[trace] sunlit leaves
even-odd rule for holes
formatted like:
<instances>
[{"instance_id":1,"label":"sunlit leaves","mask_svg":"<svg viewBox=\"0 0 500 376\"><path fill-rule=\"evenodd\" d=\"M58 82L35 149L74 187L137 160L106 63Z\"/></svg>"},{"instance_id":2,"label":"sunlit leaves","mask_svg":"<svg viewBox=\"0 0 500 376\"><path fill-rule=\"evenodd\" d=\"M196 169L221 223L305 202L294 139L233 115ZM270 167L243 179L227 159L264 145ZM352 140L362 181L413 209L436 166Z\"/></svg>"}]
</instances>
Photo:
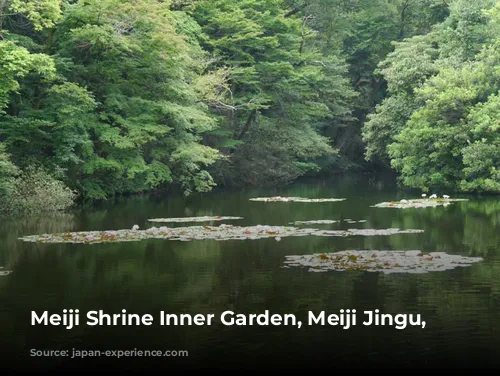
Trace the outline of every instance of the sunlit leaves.
<instances>
[{"instance_id":1,"label":"sunlit leaves","mask_svg":"<svg viewBox=\"0 0 500 376\"><path fill-rule=\"evenodd\" d=\"M471 136L469 144L462 151L464 167L464 179L461 183L461 188L465 190L483 190L500 192L500 138L497 133L500 129L499 115L500 117L500 100L498 95L491 95L487 101L474 107L470 112L468 116Z\"/></svg>"},{"instance_id":2,"label":"sunlit leaves","mask_svg":"<svg viewBox=\"0 0 500 376\"><path fill-rule=\"evenodd\" d=\"M32 72L39 74L43 77L50 78L54 77L55 69L54 62L49 56L42 54L32 54L25 48L17 46L14 42L2 40L0 43L0 69L2 74L0 76L0 114L9 103L9 94L18 92L20 88L19 80Z\"/></svg>"},{"instance_id":3,"label":"sunlit leaves","mask_svg":"<svg viewBox=\"0 0 500 376\"><path fill-rule=\"evenodd\" d=\"M57 21L62 17L61 6L61 1L57 0L11 0L9 10L15 12L22 14L32 23L35 30L38 31L48 28L54 27Z\"/></svg>"},{"instance_id":4,"label":"sunlit leaves","mask_svg":"<svg viewBox=\"0 0 500 376\"><path fill-rule=\"evenodd\" d=\"M181 185L185 192L210 190L215 184L207 170L219 157L218 151L202 144L202 134L217 128L217 122L207 109L207 103L215 101L219 75L208 76L204 64L207 56L198 44L199 25L186 14L173 14L169 3L144 0L133 2L121 0L88 0L65 4L64 12L51 36L49 52L54 54L59 71L54 85L31 82L22 86L24 101L16 101L11 107L15 109L6 119L3 133L7 136L9 151L14 153L16 163L29 164L28 158L37 160L53 169L65 169L67 181L87 198L96 199L108 198L118 194L144 191L175 183ZM0 42L4 52L4 82L0 91L0 105L6 106L10 93L19 90L19 80L32 72L43 73L54 72L54 64L49 56L32 54L10 42ZM186 39L183 32L191 33Z\"/></svg>"}]
</instances>

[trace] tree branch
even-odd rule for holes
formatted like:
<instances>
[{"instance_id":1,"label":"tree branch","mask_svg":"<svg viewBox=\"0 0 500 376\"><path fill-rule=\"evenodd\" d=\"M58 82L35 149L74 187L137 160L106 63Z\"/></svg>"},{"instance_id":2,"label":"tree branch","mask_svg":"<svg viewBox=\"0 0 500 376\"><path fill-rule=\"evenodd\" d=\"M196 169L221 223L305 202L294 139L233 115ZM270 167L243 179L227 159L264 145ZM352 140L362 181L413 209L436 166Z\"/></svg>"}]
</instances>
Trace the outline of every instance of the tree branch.
<instances>
[{"instance_id":1,"label":"tree branch","mask_svg":"<svg viewBox=\"0 0 500 376\"><path fill-rule=\"evenodd\" d=\"M308 20L314 19L314 16L310 15L306 15L308 16L303 17L303 21L301 27L301 40L299 50L299 54L302 54L305 43L305 37L312 32L309 31L309 32L304 31Z\"/></svg>"},{"instance_id":2,"label":"tree branch","mask_svg":"<svg viewBox=\"0 0 500 376\"><path fill-rule=\"evenodd\" d=\"M248 131L252 123L255 119L257 114L257 110L252 110L247 119L247 121L245 125L236 139L241 140L243 137Z\"/></svg>"},{"instance_id":3,"label":"tree branch","mask_svg":"<svg viewBox=\"0 0 500 376\"><path fill-rule=\"evenodd\" d=\"M306 5L302 5L304 6L294 8L284 15L285 18L288 18L300 12L306 8L308 6Z\"/></svg>"}]
</instances>

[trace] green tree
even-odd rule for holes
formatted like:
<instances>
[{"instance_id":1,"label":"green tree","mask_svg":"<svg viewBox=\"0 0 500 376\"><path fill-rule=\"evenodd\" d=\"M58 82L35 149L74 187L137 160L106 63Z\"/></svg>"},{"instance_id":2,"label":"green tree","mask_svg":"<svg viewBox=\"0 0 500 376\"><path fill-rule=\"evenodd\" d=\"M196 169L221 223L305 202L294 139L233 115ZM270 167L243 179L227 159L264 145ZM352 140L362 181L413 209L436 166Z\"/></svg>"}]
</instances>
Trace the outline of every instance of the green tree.
<instances>
[{"instance_id":1,"label":"green tree","mask_svg":"<svg viewBox=\"0 0 500 376\"><path fill-rule=\"evenodd\" d=\"M104 199L114 195L168 187L172 183L179 184L185 192L210 190L215 184L206 168L219 158L218 151L202 144L204 132L215 129L217 125L195 84L203 74L203 62L207 57L191 34L198 32L196 23L183 13L170 11L169 2L116 0L94 1L64 2L62 18L55 17L56 11L49 1L35 8L30 2L14 2L15 9L33 20L33 29L38 30L37 26L56 27L32 38L32 31L16 37L34 49L42 49L47 55L29 54L26 49L20 50L23 54L12 65L13 72L5 88L5 103L10 102L7 114L1 120L1 131L14 161L22 167L36 163L41 164L91 199ZM35 69L58 69L50 82L26 73L31 66ZM25 77L20 89L15 78L19 76ZM45 23L36 14L47 15ZM41 57L56 64L45 64ZM19 95L7 95L17 89Z\"/></svg>"},{"instance_id":2,"label":"green tree","mask_svg":"<svg viewBox=\"0 0 500 376\"><path fill-rule=\"evenodd\" d=\"M350 113L348 101L353 95L345 78L346 66L339 58L322 54L311 41L314 36L307 24L295 17L288 16L282 1L270 0L251 0L236 2L224 0L198 2L193 13L194 17L201 26L204 34L203 44L217 59L212 67L229 66L229 101L226 111L219 111L223 118L222 129L213 134L211 141L230 157L224 164L218 166L219 178L226 183L245 184L277 184L287 182L303 174L318 168L318 158L335 154L329 139L321 135L322 129L327 128Z\"/></svg>"},{"instance_id":3,"label":"green tree","mask_svg":"<svg viewBox=\"0 0 500 376\"><path fill-rule=\"evenodd\" d=\"M297 14L315 30L315 44L327 55L343 56L348 65L348 73L352 89L356 91L357 96L351 99L350 106L353 110L353 116L336 127L328 134L334 141L333 146L339 149L342 156L359 165L363 165L366 139L362 126L367 121L367 117L387 95L387 85L386 78L378 72L378 65L394 50L394 42L402 42L405 38L430 32L432 26L446 18L448 11L448 3L438 0L363 0L355 1L333 0L287 0L289 14ZM400 108L401 99L391 105Z\"/></svg>"},{"instance_id":4,"label":"green tree","mask_svg":"<svg viewBox=\"0 0 500 376\"><path fill-rule=\"evenodd\" d=\"M367 143L367 158L378 157L388 161L401 175L401 180L404 185L428 191L432 189L488 191L498 191L496 146L494 118L497 100L495 96L500 87L499 75L496 68L500 57L496 40L498 35L496 10L498 5L489 12L494 2L485 0L472 2L457 0L450 5L451 14L443 23L438 25L426 36L412 38L397 46L395 50L384 63L382 71L388 81L390 97L385 100L364 128L364 136Z\"/></svg>"}]
</instances>

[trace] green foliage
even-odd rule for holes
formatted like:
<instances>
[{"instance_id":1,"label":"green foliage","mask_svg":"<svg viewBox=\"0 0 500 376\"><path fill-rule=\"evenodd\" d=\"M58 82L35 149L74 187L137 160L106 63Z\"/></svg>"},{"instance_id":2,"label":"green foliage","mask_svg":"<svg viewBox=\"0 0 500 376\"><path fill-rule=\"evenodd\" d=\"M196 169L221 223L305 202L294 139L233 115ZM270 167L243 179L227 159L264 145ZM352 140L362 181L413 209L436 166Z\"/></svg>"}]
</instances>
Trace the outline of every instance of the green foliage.
<instances>
[{"instance_id":1,"label":"green foliage","mask_svg":"<svg viewBox=\"0 0 500 376\"><path fill-rule=\"evenodd\" d=\"M278 128L272 120L262 119L258 129L251 133L244 144L240 146L237 153L233 154L232 158L224 161L223 166L219 165L224 171L218 173L225 184L242 186L246 185L257 186L283 185L291 182L303 175L318 170L317 159L321 156L331 154L331 148L326 140L311 129L300 127L291 127L284 133L278 121Z\"/></svg>"},{"instance_id":2,"label":"green foliage","mask_svg":"<svg viewBox=\"0 0 500 376\"><path fill-rule=\"evenodd\" d=\"M379 64L380 72L385 78L390 96L384 100L382 104L376 107L376 111L368 116L368 120L364 125L362 133L363 139L366 143L366 156L368 160L378 158L387 163L389 159L387 152L387 146L393 142L395 137L404 127L413 112L419 108L418 101L414 94L414 90L420 86L430 77L437 73L435 62L438 52L433 46L432 34L424 36L417 36L402 42L395 43L396 49L387 56L386 60Z\"/></svg>"},{"instance_id":3,"label":"green foliage","mask_svg":"<svg viewBox=\"0 0 500 376\"><path fill-rule=\"evenodd\" d=\"M401 180L404 185L426 191L439 188L449 190L500 192L500 183L498 171L500 159L496 130L498 101L496 94L500 88L498 65L500 54L498 48L498 5L487 12L494 2L484 0L472 2L457 0L451 4L451 17L435 27L431 33L421 37L415 37L396 45L396 51L390 54L382 66L382 72L387 79L390 95L370 118L364 128L364 137L367 143L367 158L379 157L390 161L391 166L401 173Z\"/></svg>"},{"instance_id":4,"label":"green foliage","mask_svg":"<svg viewBox=\"0 0 500 376\"><path fill-rule=\"evenodd\" d=\"M309 36L313 36L312 30L296 17L288 17L281 1L251 0L236 2L225 0L197 2L193 15L207 36L204 45L218 58L210 68L226 79L227 85L220 87L219 93L225 93L226 102L224 106L220 97L209 100L212 109L221 115L222 129L210 134L210 142L219 147L227 158L216 166L217 178L227 184L250 185L282 184L318 167L314 160L335 153L328 137L330 130L351 114L349 102L354 96L346 77L347 65L336 55L325 56ZM225 80L216 77L215 82ZM214 85L206 82L206 88Z\"/></svg>"},{"instance_id":5,"label":"green foliage","mask_svg":"<svg viewBox=\"0 0 500 376\"><path fill-rule=\"evenodd\" d=\"M218 72L206 72L205 66L208 57L198 44L199 27L187 14L171 12L168 3L145 0L134 2L121 0L65 2L62 16L47 42L46 55L29 54L28 50L18 48L14 52L21 54L12 64L12 74L4 76L5 103L10 102L7 114L0 121L0 130L14 162L22 168L38 161L50 171L62 171L60 176L71 188L80 191L86 199L105 199L116 195L165 188L172 183L178 184L187 192L207 190L216 185L206 169L221 156L216 149L203 145L203 133L217 129L217 120L207 111L207 103L217 99L216 90L223 79ZM51 82L27 74L37 68L43 72L58 69ZM41 12L41 8L27 7L25 12ZM40 60L42 56L55 62L49 65ZM25 79L20 85L15 79L19 77Z\"/></svg>"},{"instance_id":6,"label":"green foliage","mask_svg":"<svg viewBox=\"0 0 500 376\"><path fill-rule=\"evenodd\" d=\"M5 202L6 198L9 194L12 189L13 178L15 177L18 171L16 167L10 160L9 155L5 151L5 145L0 143L0 206L2 206L1 202Z\"/></svg>"},{"instance_id":7,"label":"green foliage","mask_svg":"<svg viewBox=\"0 0 500 376\"><path fill-rule=\"evenodd\" d=\"M54 27L56 22L60 19L62 14L60 6L62 1L58 0L11 0L9 10L24 15L32 24L35 31L40 31L46 28Z\"/></svg>"},{"instance_id":8,"label":"green foliage","mask_svg":"<svg viewBox=\"0 0 500 376\"><path fill-rule=\"evenodd\" d=\"M83 168L86 176L82 183L83 187L94 187L86 195L101 198L109 195L153 189L170 182L180 182L186 191L205 189L198 181L200 174L204 175L203 168L217 160L217 150L199 145L202 133L216 128L216 122L199 103L197 92L190 83L198 80L198 58L204 54L192 40L190 45L176 31L175 18L167 5L150 1L128 2L110 0L91 2L87 5L72 7L65 21L61 22L61 29L70 31L61 36L60 55L72 59L75 65L69 74L76 82L84 82L93 93L100 104L92 130L98 141L98 145L94 142L95 154ZM201 151L199 159L185 156L188 149ZM83 19L85 26L79 26Z\"/></svg>"},{"instance_id":9,"label":"green foliage","mask_svg":"<svg viewBox=\"0 0 500 376\"><path fill-rule=\"evenodd\" d=\"M495 108L494 96L500 87L498 40L498 8L489 0L443 2L436 0L246 0L242 1L220 0L131 1L125 0L11 0L0 2L0 143L0 190L6 195L16 169L24 170L36 164L86 199L105 199L118 195L179 187L187 194L210 191L216 185L279 185L324 169L341 170L370 161L380 161L398 170L405 185L426 189L437 186L470 190L493 189L498 183L497 140L487 128ZM472 162L482 157L482 164Z\"/></svg>"},{"instance_id":10,"label":"green foliage","mask_svg":"<svg viewBox=\"0 0 500 376\"><path fill-rule=\"evenodd\" d=\"M69 188L62 182L56 179L39 167L29 166L11 181L11 186L3 202L2 210L8 213L26 213L30 214L44 212L51 212L67 210L73 204L77 194Z\"/></svg>"},{"instance_id":11,"label":"green foliage","mask_svg":"<svg viewBox=\"0 0 500 376\"><path fill-rule=\"evenodd\" d=\"M20 47L12 41L1 40L0 43L0 69L2 74L0 76L0 115L9 102L9 94L18 92L20 88L19 79L24 77L33 72L37 73L48 78L52 77L55 71L54 63L50 57L42 54L31 54L26 48Z\"/></svg>"},{"instance_id":12,"label":"green foliage","mask_svg":"<svg viewBox=\"0 0 500 376\"><path fill-rule=\"evenodd\" d=\"M433 25L445 19L449 10L447 4L439 0L366 0L354 1L332 0L287 0L291 14L297 11L303 21L315 31L308 39L326 55L342 56L348 64L348 74L350 85L357 95L351 98L349 105L353 116L344 119L326 133L333 141L333 146L339 149L342 157L361 165L365 163L363 157L366 142L368 142L368 159L373 162L371 147L372 143L361 126L369 115L385 97L387 82L377 71L378 64L394 49L394 42L403 42L405 38L427 33ZM409 62L402 68L407 70ZM387 162L387 158L383 156L382 160ZM390 134L393 129L387 129Z\"/></svg>"},{"instance_id":13,"label":"green foliage","mask_svg":"<svg viewBox=\"0 0 500 376\"><path fill-rule=\"evenodd\" d=\"M492 7L497 2L494 0L476 0L472 1L456 0L450 4L450 15L441 26L439 32L446 42L441 48L442 54L463 60L473 59L476 54L488 40L487 26L488 20L486 10Z\"/></svg>"},{"instance_id":14,"label":"green foliage","mask_svg":"<svg viewBox=\"0 0 500 376\"><path fill-rule=\"evenodd\" d=\"M491 95L485 103L481 103L475 106L470 112L468 118L469 131L471 136L468 141L468 145L462 149L464 178L461 182L460 188L466 191L481 191L500 192L500 137L499 133L500 127L500 97L497 95Z\"/></svg>"}]
</instances>

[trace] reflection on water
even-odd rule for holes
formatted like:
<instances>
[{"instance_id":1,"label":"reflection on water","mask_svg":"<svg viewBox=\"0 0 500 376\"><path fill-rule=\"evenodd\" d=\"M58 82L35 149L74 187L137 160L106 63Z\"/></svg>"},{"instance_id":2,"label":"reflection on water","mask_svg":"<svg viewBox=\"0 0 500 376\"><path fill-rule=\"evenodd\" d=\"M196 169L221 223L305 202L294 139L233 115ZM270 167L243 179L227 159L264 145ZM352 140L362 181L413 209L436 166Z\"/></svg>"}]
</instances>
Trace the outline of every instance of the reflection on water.
<instances>
[{"instance_id":1,"label":"reflection on water","mask_svg":"<svg viewBox=\"0 0 500 376\"><path fill-rule=\"evenodd\" d=\"M314 181L277 189L259 189L243 191L224 191L186 198L153 196L123 199L63 215L4 219L0 221L0 265L13 273L0 278L0 350L6 360L1 365L56 367L64 365L78 367L85 363L62 358L28 358L29 349L98 349L189 350L189 358L150 359L122 358L115 368L158 364L163 367L184 366L244 367L265 364L280 366L385 365L498 365L500 318L500 200L496 198L474 198L445 207L396 210L372 208L374 204L401 199L410 195L397 192L393 185L354 179L350 181ZM288 226L290 222L323 221L320 229L327 231L346 231L350 229L423 229L423 233L382 236L319 237L315 236L239 240L198 240L179 242L151 239L129 243L82 244L44 244L22 242L18 238L32 234L129 229L136 224L142 229L151 228L150 218L168 218L214 216L244 217L237 224L243 226ZM281 326L226 327L217 320L213 326L162 327L157 324L158 312L215 314L216 318L226 310L249 314L269 310L273 313L293 313L306 323L308 311L337 313L346 308L360 311L377 309L389 313L421 313L427 324L426 328L354 327L348 330L333 326L304 326L300 329ZM302 268L282 268L287 257L356 250L420 250L427 253L442 252L455 257L480 257L484 260L466 267L420 274L386 274L352 270L340 272L312 273ZM30 311L57 313L76 307L83 313L101 309L109 313L151 313L156 320L152 327L88 327L83 324L68 331L61 327L30 326ZM250 201L252 197L274 197L346 197L342 202L274 204ZM169 223L169 227L183 227L186 223Z\"/></svg>"},{"instance_id":2,"label":"reflection on water","mask_svg":"<svg viewBox=\"0 0 500 376\"><path fill-rule=\"evenodd\" d=\"M69 231L75 228L75 215L66 213L49 213L49 214L26 216L12 216L2 217L2 225L0 228L2 238L9 236L21 236L27 232L44 233L51 233Z\"/></svg>"},{"instance_id":3,"label":"reflection on water","mask_svg":"<svg viewBox=\"0 0 500 376\"><path fill-rule=\"evenodd\" d=\"M50 214L23 216L14 216L0 217L0 265L3 264L9 267L16 264L18 259L21 255L18 246L19 241L18 238L23 236L28 233L54 233L64 231L73 231L76 227L75 216L70 213L50 213Z\"/></svg>"}]
</instances>

